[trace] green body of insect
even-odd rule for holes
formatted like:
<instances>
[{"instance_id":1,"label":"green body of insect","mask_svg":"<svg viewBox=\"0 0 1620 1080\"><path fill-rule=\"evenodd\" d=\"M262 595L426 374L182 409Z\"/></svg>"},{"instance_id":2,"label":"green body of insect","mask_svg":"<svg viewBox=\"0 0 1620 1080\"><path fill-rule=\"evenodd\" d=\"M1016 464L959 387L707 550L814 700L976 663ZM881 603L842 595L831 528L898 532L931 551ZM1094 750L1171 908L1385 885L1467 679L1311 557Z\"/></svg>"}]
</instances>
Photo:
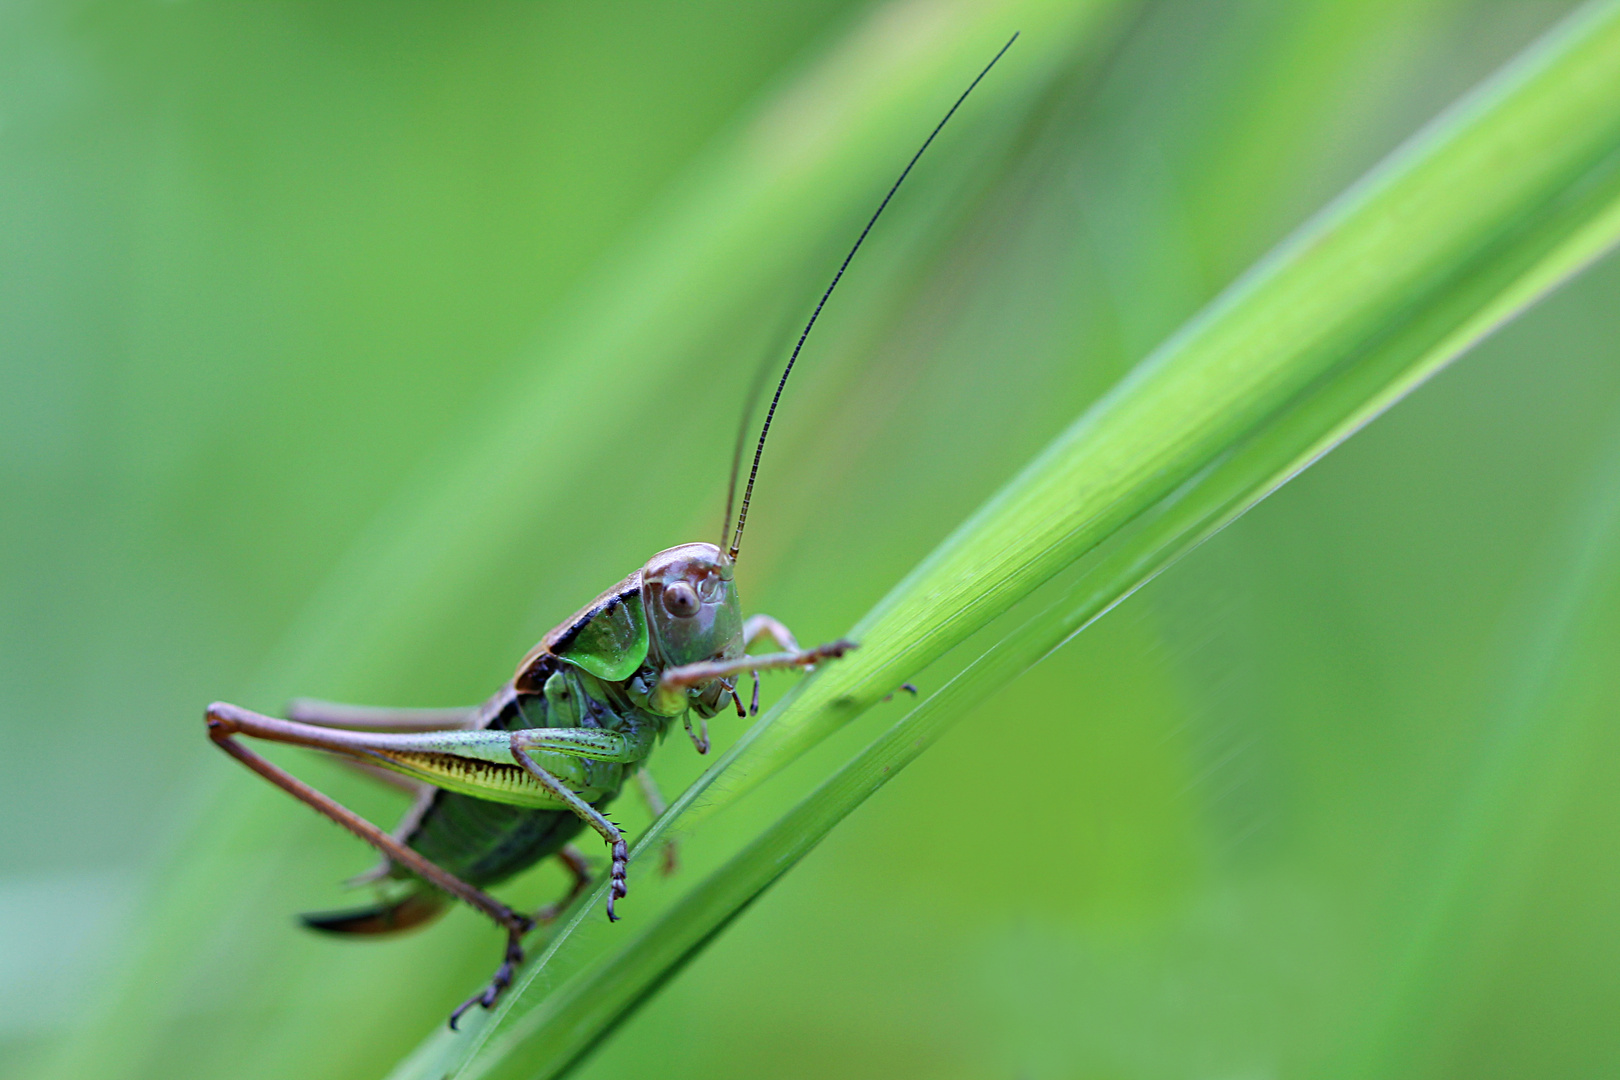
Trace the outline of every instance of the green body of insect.
<instances>
[{"instance_id":1,"label":"green body of insect","mask_svg":"<svg viewBox=\"0 0 1620 1080\"><path fill-rule=\"evenodd\" d=\"M491 1004L510 980L511 968L521 957L520 936L534 924L481 891L553 855L561 855L575 874L575 896L587 881L582 858L564 846L587 826L599 833L613 854L607 913L626 892L627 846L621 829L602 813L678 718L707 720L736 698L735 676L774 667L807 667L854 647L847 641L801 651L783 626L764 616L743 622L730 559L717 545L694 542L664 551L548 634L522 661L513 679L485 704L455 716L298 703L283 721L218 702L208 710L209 731L224 750L382 849L386 861L372 877L396 883L381 903L351 911L305 916L306 925L332 933L375 934L407 929L437 915L455 895L483 909L510 931L508 958L488 990L464 1004ZM237 733L326 750L426 785L415 807L389 836L239 744ZM771 636L786 651L762 656L745 655L749 641ZM706 752L706 731L691 737ZM425 725L432 730L380 732Z\"/></svg>"},{"instance_id":2,"label":"green body of insect","mask_svg":"<svg viewBox=\"0 0 1620 1080\"><path fill-rule=\"evenodd\" d=\"M666 732L672 720L690 710L707 720L724 704L730 684L718 678L697 689L660 690L660 676L670 668L698 660L736 660L743 654L743 627L727 558L711 545L695 544L663 552L551 632L523 661L513 679L468 718L471 731L496 732L573 729L602 733L598 745L528 750L530 759L599 815ZM496 884L558 852L585 827L588 819L511 758L510 747L494 742L492 759L471 759L452 733L429 748L417 739L410 748L371 750L373 762L429 784L399 838L449 872L477 887ZM413 925L443 906L448 896L400 867L389 865L386 873L409 880L413 888L376 909L305 918L315 928L337 932L373 932ZM672 574L685 585L672 595L697 602L670 610L668 583Z\"/></svg>"},{"instance_id":3,"label":"green body of insect","mask_svg":"<svg viewBox=\"0 0 1620 1080\"><path fill-rule=\"evenodd\" d=\"M756 674L766 668L807 668L855 647L846 641L801 651L782 624L761 615L744 621L732 576L763 447L785 384L816 319L874 224L940 130L1016 39L1016 33L952 106L894 182L822 296L787 362L766 414L733 532L729 496L721 545L691 543L665 550L552 631L523 659L513 679L481 707L462 710L391 710L295 702L288 719L272 718L221 702L208 707L209 735L222 750L382 851L385 862L371 878L392 884L379 904L351 911L305 916L310 927L339 934L376 934L418 926L458 897L491 917L508 932L507 954L488 987L452 1013L451 1024L474 1003L489 1007L510 983L526 932L562 905L528 916L519 915L483 890L554 854L564 860L576 876L571 900L589 883L584 861L567 843L587 826L600 835L612 853L607 914L626 893L628 849L622 830L602 812L637 772L656 813L661 804L642 764L678 716L701 753L707 750L706 728L693 733L691 715L705 723L730 701L744 712L734 687L740 674ZM416 805L393 833L386 833L240 743L238 734L324 750L388 775L401 774L421 792ZM749 656L746 647L762 637L773 638L783 652ZM740 438L731 480L734 494L744 445Z\"/></svg>"},{"instance_id":4,"label":"green body of insect","mask_svg":"<svg viewBox=\"0 0 1620 1080\"><path fill-rule=\"evenodd\" d=\"M466 738L450 733L438 740L412 739L410 747L371 750L373 761L431 785L407 821L401 840L448 871L475 887L496 884L555 853L604 811L679 716L710 719L732 699L733 681L717 676L689 686L663 684L663 674L700 661L743 663L745 637L771 635L799 661L797 645L774 620L758 619L744 626L727 557L712 545L699 543L666 550L548 634L524 659L512 681L472 714L468 728L485 733L579 728L571 742L552 749L529 748L530 760L596 813L588 817L512 759L510 743L481 739L490 756L472 760ZM382 908L305 919L316 928L340 932L365 932L413 925L445 903L447 895L398 867L389 865L388 874L406 878L416 887ZM840 644L818 651L818 655L841 652ZM698 735L699 751L707 750L706 736Z\"/></svg>"}]
</instances>

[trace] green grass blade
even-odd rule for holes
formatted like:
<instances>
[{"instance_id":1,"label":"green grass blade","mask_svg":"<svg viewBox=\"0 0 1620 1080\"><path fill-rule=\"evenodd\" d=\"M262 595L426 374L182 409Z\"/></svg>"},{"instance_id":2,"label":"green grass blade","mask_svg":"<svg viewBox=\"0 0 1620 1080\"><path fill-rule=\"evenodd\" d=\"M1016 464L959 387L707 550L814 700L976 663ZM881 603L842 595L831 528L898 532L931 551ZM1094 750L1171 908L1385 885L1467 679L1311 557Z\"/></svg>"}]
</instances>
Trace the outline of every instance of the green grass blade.
<instances>
[{"instance_id":1,"label":"green grass blade","mask_svg":"<svg viewBox=\"0 0 1620 1080\"><path fill-rule=\"evenodd\" d=\"M1426 129L1230 289L1084 416L901 583L856 629L864 649L804 684L684 796L637 847L643 852L723 774L728 787L709 803L724 806L1079 559L1092 559L1069 601L1030 622L945 691L926 702L610 959L587 968L544 1000L528 992L538 964L481 1036L461 1076L558 1075L857 804L927 745L961 705L1000 686L1196 543L1271 491L1498 325L1614 244L1620 224L1620 4L1587 7ZM553 951L582 920L592 900L553 939Z\"/></svg>"}]
</instances>

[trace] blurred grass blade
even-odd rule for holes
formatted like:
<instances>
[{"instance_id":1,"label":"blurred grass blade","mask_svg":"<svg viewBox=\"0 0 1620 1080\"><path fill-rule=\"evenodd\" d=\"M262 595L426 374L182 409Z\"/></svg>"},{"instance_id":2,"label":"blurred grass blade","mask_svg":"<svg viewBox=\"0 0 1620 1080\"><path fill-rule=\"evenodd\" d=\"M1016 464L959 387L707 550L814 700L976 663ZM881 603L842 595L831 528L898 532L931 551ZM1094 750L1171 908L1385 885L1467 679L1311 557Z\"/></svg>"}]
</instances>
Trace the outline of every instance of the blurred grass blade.
<instances>
[{"instance_id":1,"label":"blurred grass blade","mask_svg":"<svg viewBox=\"0 0 1620 1080\"><path fill-rule=\"evenodd\" d=\"M1561 537L1513 624L1535 628L1526 640L1514 635L1501 663L1503 673L1492 711L1479 719L1486 736L1455 803L1444 846L1431 856L1430 871L1407 903L1418 916L1356 1048L1341 1058L1333 1075L1361 1078L1420 1073L1448 1048L1467 1019L1484 971L1504 951L1501 942L1535 874L1532 865L1543 850L1537 845L1575 796L1580 758L1592 750L1595 732L1611 724L1617 674L1612 650L1620 620L1620 436L1616 430Z\"/></svg>"},{"instance_id":2,"label":"blurred grass blade","mask_svg":"<svg viewBox=\"0 0 1620 1080\"><path fill-rule=\"evenodd\" d=\"M529 992L543 956L477 1039L462 1076L554 1076L565 1070L856 805L924 747L962 706L992 691L1394 402L1486 333L1606 251L1620 235L1620 4L1586 7L1424 130L1244 277L1079 420L888 595L854 632L864 648L794 692L677 802L637 846L643 853L707 792L711 806L727 803L859 713L1065 568L1087 559L1067 600L1034 619L896 726L617 954L586 968L546 998ZM594 895L555 933L548 958L597 904Z\"/></svg>"}]
</instances>

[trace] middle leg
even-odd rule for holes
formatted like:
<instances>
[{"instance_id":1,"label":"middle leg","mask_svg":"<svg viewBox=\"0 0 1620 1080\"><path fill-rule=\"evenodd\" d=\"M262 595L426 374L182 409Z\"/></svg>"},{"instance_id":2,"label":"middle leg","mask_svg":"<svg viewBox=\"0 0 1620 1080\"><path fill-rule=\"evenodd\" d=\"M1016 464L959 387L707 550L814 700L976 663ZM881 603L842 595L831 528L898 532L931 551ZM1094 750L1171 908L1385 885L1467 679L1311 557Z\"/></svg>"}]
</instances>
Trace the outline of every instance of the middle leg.
<instances>
[{"instance_id":1,"label":"middle leg","mask_svg":"<svg viewBox=\"0 0 1620 1080\"><path fill-rule=\"evenodd\" d=\"M610 873L611 881L606 907L610 921L616 921L615 901L627 894L626 880L628 859L628 848L622 830L553 775L539 766L520 744L524 731L513 731L510 740L510 754L548 793L565 804L603 838L610 848L612 861Z\"/></svg>"}]
</instances>

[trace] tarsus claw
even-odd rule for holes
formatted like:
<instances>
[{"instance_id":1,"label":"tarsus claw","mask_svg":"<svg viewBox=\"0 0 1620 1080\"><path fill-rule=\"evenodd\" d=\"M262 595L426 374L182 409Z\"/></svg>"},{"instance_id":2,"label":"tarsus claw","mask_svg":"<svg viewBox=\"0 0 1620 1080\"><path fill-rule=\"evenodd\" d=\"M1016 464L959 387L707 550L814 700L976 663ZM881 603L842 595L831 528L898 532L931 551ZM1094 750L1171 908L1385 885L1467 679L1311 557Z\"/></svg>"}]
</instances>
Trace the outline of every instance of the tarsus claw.
<instances>
[{"instance_id":1,"label":"tarsus claw","mask_svg":"<svg viewBox=\"0 0 1620 1080\"><path fill-rule=\"evenodd\" d=\"M512 914L512 922L508 927L508 942L503 961L486 988L466 1000L451 1013L448 1023L451 1030L458 1030L458 1022L461 1016L476 1004L488 1009L494 1005L501 995L511 984L515 969L524 959L522 935L534 927L534 922L526 917Z\"/></svg>"},{"instance_id":2,"label":"tarsus claw","mask_svg":"<svg viewBox=\"0 0 1620 1080\"><path fill-rule=\"evenodd\" d=\"M611 881L606 906L607 914L611 922L618 918L615 912L615 900L627 896L627 886L626 881L628 857L627 844L621 839L613 844L612 853Z\"/></svg>"}]
</instances>

